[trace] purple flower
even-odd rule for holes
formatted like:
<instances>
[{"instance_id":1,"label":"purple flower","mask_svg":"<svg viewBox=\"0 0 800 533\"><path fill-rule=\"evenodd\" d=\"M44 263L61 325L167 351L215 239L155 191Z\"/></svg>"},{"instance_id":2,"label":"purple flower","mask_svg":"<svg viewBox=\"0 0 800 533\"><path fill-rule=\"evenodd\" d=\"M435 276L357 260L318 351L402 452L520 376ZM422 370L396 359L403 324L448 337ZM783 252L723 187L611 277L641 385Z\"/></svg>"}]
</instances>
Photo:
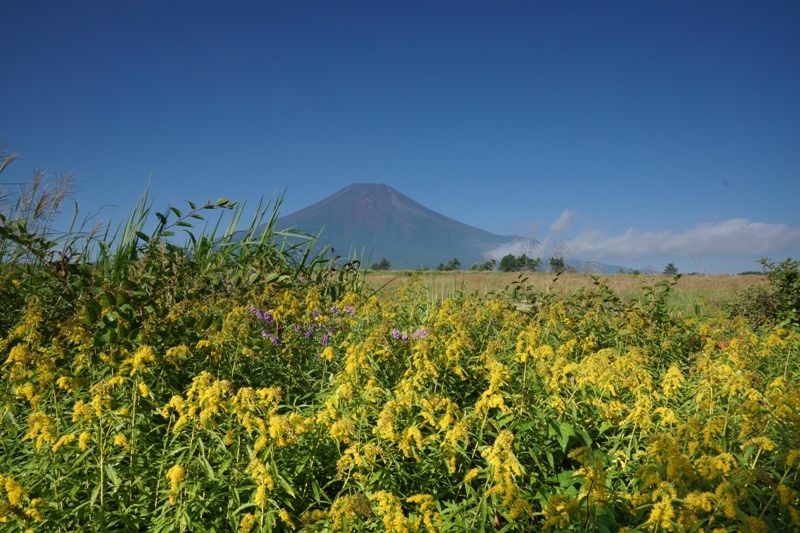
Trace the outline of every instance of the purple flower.
<instances>
[{"instance_id":1,"label":"purple flower","mask_svg":"<svg viewBox=\"0 0 800 533\"><path fill-rule=\"evenodd\" d=\"M294 327L296 332L299 333L303 330L303 327L298 323L294 325Z\"/></svg>"},{"instance_id":2,"label":"purple flower","mask_svg":"<svg viewBox=\"0 0 800 533\"><path fill-rule=\"evenodd\" d=\"M412 334L413 337L418 339L426 337L428 333L428 329L426 328L421 328L417 330Z\"/></svg>"},{"instance_id":3,"label":"purple flower","mask_svg":"<svg viewBox=\"0 0 800 533\"><path fill-rule=\"evenodd\" d=\"M251 314L252 314L258 318L264 320L269 324L273 324L274 320L272 313L268 311L263 311L257 308L251 306L250 309Z\"/></svg>"},{"instance_id":4,"label":"purple flower","mask_svg":"<svg viewBox=\"0 0 800 533\"><path fill-rule=\"evenodd\" d=\"M395 328L391 330L391 333L392 337L397 340L400 340L401 336L401 334L399 330Z\"/></svg>"},{"instance_id":5,"label":"purple flower","mask_svg":"<svg viewBox=\"0 0 800 533\"><path fill-rule=\"evenodd\" d=\"M332 315L336 316L339 312L339 311L336 305L332 306L330 310Z\"/></svg>"},{"instance_id":6,"label":"purple flower","mask_svg":"<svg viewBox=\"0 0 800 533\"><path fill-rule=\"evenodd\" d=\"M407 342L408 340L408 336L404 331L401 335L401 339L403 342Z\"/></svg>"},{"instance_id":7,"label":"purple flower","mask_svg":"<svg viewBox=\"0 0 800 533\"><path fill-rule=\"evenodd\" d=\"M305 337L309 339L312 337L314 331L313 327L309 328L308 328L305 333Z\"/></svg>"},{"instance_id":8,"label":"purple flower","mask_svg":"<svg viewBox=\"0 0 800 533\"><path fill-rule=\"evenodd\" d=\"M329 335L327 334L323 334L321 340L321 344L326 347L329 341Z\"/></svg>"},{"instance_id":9,"label":"purple flower","mask_svg":"<svg viewBox=\"0 0 800 533\"><path fill-rule=\"evenodd\" d=\"M353 314L355 313L355 309L354 306L350 305L349 305L345 307L344 311L348 314Z\"/></svg>"},{"instance_id":10,"label":"purple flower","mask_svg":"<svg viewBox=\"0 0 800 533\"><path fill-rule=\"evenodd\" d=\"M321 313L317 310L313 310L312 313L312 317L315 318L319 317Z\"/></svg>"},{"instance_id":11,"label":"purple flower","mask_svg":"<svg viewBox=\"0 0 800 533\"><path fill-rule=\"evenodd\" d=\"M274 346L279 346L281 342L279 337L272 335L271 337L270 335L270 340Z\"/></svg>"}]
</instances>

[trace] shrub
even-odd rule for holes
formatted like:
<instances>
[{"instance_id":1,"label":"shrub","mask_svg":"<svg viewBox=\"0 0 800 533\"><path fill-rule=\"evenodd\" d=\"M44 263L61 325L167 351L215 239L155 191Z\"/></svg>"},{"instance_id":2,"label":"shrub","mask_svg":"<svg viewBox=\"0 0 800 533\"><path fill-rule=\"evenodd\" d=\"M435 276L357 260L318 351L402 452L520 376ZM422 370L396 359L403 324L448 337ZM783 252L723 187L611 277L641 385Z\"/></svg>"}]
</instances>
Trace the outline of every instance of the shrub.
<instances>
[{"instance_id":1,"label":"shrub","mask_svg":"<svg viewBox=\"0 0 800 533\"><path fill-rule=\"evenodd\" d=\"M760 261L763 266L769 285L754 285L749 287L741 294L725 306L728 316L741 316L747 319L755 326L766 326L780 323L797 325L800 321L800 262L789 259L779 263L765 258Z\"/></svg>"}]
</instances>

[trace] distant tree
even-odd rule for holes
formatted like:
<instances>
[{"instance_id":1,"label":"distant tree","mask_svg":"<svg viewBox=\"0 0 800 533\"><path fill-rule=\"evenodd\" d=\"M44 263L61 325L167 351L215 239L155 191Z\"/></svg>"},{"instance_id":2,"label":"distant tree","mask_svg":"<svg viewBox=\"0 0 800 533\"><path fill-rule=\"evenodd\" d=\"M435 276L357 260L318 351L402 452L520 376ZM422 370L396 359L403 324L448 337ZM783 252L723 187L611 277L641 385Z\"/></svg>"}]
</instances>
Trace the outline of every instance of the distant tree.
<instances>
[{"instance_id":1,"label":"distant tree","mask_svg":"<svg viewBox=\"0 0 800 533\"><path fill-rule=\"evenodd\" d=\"M381 262L373 263L370 269L375 270L389 270L390 268L390 263L386 258L382 258Z\"/></svg>"},{"instance_id":2,"label":"distant tree","mask_svg":"<svg viewBox=\"0 0 800 533\"><path fill-rule=\"evenodd\" d=\"M674 276L678 274L678 269L674 264L670 262L665 268L663 273L667 275Z\"/></svg>"},{"instance_id":3,"label":"distant tree","mask_svg":"<svg viewBox=\"0 0 800 533\"><path fill-rule=\"evenodd\" d=\"M564 272L567 268L564 259L559 257L550 257L549 264L551 271L559 273Z\"/></svg>"},{"instance_id":4,"label":"distant tree","mask_svg":"<svg viewBox=\"0 0 800 533\"><path fill-rule=\"evenodd\" d=\"M447 262L447 264L439 263L437 270L442 271L452 271L461 269L461 264L457 257L453 259Z\"/></svg>"},{"instance_id":5,"label":"distant tree","mask_svg":"<svg viewBox=\"0 0 800 533\"><path fill-rule=\"evenodd\" d=\"M479 265L478 269L482 271L491 271L496 269L497 263L495 259L490 259L492 260L488 260L483 263Z\"/></svg>"},{"instance_id":6,"label":"distant tree","mask_svg":"<svg viewBox=\"0 0 800 533\"><path fill-rule=\"evenodd\" d=\"M503 272L511 272L516 271L517 264L515 256L512 254L508 254L501 258L499 265L499 270Z\"/></svg>"},{"instance_id":7,"label":"distant tree","mask_svg":"<svg viewBox=\"0 0 800 533\"><path fill-rule=\"evenodd\" d=\"M540 267L542 262L540 258L533 259L529 257L525 254L524 254L516 259L516 271L537 271Z\"/></svg>"}]
</instances>

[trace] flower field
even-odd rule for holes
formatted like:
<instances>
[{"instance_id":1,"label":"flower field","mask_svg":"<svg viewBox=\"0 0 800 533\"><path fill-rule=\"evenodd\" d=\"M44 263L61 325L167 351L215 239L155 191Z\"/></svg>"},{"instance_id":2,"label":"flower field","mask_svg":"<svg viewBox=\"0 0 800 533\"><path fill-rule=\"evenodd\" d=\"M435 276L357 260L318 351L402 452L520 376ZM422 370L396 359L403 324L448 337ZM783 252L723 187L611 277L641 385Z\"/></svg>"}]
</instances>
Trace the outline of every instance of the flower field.
<instances>
[{"instance_id":1,"label":"flower field","mask_svg":"<svg viewBox=\"0 0 800 533\"><path fill-rule=\"evenodd\" d=\"M756 325L742 316L688 316L668 306L669 281L653 285L635 302L622 301L600 278L570 294L556 295L521 289L490 297L431 298L418 278L387 294L372 294L361 287L358 270L323 260L292 262L269 236L239 242L234 253L193 240L188 248L165 244L167 212L154 233L145 235L136 227L96 262L72 263L58 271L37 251L41 245L28 230L3 219L4 261L0 268L0 528L4 531L747 531L797 531L800 518L800 334L791 319ZM15 259L10 250L24 250L40 261ZM187 218L176 208L174 221Z\"/></svg>"}]
</instances>

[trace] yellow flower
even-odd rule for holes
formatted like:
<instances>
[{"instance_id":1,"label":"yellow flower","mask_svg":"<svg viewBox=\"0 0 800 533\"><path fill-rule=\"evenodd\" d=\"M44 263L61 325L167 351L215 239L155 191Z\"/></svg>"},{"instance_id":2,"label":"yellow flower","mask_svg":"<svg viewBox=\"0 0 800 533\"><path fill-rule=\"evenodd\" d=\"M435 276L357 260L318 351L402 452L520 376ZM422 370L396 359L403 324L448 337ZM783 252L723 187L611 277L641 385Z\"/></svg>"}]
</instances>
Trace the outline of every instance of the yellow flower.
<instances>
[{"instance_id":1,"label":"yellow flower","mask_svg":"<svg viewBox=\"0 0 800 533\"><path fill-rule=\"evenodd\" d=\"M169 362L175 365L178 361L191 355L189 348L185 345L180 345L167 349L164 357ZM210 345L209 341L205 340L199 340L196 346L197 350Z\"/></svg>"},{"instance_id":2,"label":"yellow flower","mask_svg":"<svg viewBox=\"0 0 800 533\"><path fill-rule=\"evenodd\" d=\"M240 533L249 533L252 529L256 522L256 517L250 513L246 513L242 518L240 522Z\"/></svg>"},{"instance_id":3,"label":"yellow flower","mask_svg":"<svg viewBox=\"0 0 800 533\"><path fill-rule=\"evenodd\" d=\"M5 478L4 488L5 488L7 495L7 499L12 506L19 506L22 501L23 497L27 497L27 491L12 478Z\"/></svg>"},{"instance_id":4,"label":"yellow flower","mask_svg":"<svg viewBox=\"0 0 800 533\"><path fill-rule=\"evenodd\" d=\"M410 496L405 500L409 503L415 503L420 505L419 511L420 515L416 517L412 525L413 529L418 532L423 523L428 531L436 531L441 530L440 517L439 513L435 511L436 507L433 497L428 494L418 494Z\"/></svg>"},{"instance_id":5,"label":"yellow flower","mask_svg":"<svg viewBox=\"0 0 800 533\"><path fill-rule=\"evenodd\" d=\"M131 451L132 448L125 434L120 432L115 435L114 440L114 444L118 446L122 447L129 451Z\"/></svg>"},{"instance_id":6,"label":"yellow flower","mask_svg":"<svg viewBox=\"0 0 800 533\"><path fill-rule=\"evenodd\" d=\"M262 484L257 487L255 495L253 501L258 508L264 509L268 503L267 494L268 486Z\"/></svg>"},{"instance_id":7,"label":"yellow flower","mask_svg":"<svg viewBox=\"0 0 800 533\"><path fill-rule=\"evenodd\" d=\"M39 507L43 505L44 500L41 498L35 498L31 500L27 510L25 511L25 515L35 522L40 522L43 518Z\"/></svg>"},{"instance_id":8,"label":"yellow flower","mask_svg":"<svg viewBox=\"0 0 800 533\"><path fill-rule=\"evenodd\" d=\"M45 443L51 443L55 440L51 432L55 424L47 414L42 411L35 411L29 416L28 423L29 430L23 438L23 440L29 440L36 439L36 449L40 448Z\"/></svg>"},{"instance_id":9,"label":"yellow flower","mask_svg":"<svg viewBox=\"0 0 800 533\"><path fill-rule=\"evenodd\" d=\"M176 495L180 484L185 478L185 470L182 465L176 464L169 469L166 476L170 483L170 489L171 493L169 499L170 504L175 505L176 501Z\"/></svg>"},{"instance_id":10,"label":"yellow flower","mask_svg":"<svg viewBox=\"0 0 800 533\"><path fill-rule=\"evenodd\" d=\"M327 346L322 352L321 354L321 358L331 361L334 357L334 351L333 347L329 346Z\"/></svg>"},{"instance_id":11,"label":"yellow flower","mask_svg":"<svg viewBox=\"0 0 800 533\"><path fill-rule=\"evenodd\" d=\"M463 479L463 483L466 484L470 483L473 479L477 477L481 470L481 469L476 467L472 469L465 475Z\"/></svg>"},{"instance_id":12,"label":"yellow flower","mask_svg":"<svg viewBox=\"0 0 800 533\"><path fill-rule=\"evenodd\" d=\"M296 529L295 525L292 521L288 512L286 509L281 509L278 515L281 521L288 525L292 530Z\"/></svg>"},{"instance_id":13,"label":"yellow flower","mask_svg":"<svg viewBox=\"0 0 800 533\"><path fill-rule=\"evenodd\" d=\"M665 397L669 399L673 397L683 384L684 380L683 374L677 364L673 363L665 374L662 380L662 389Z\"/></svg>"},{"instance_id":14,"label":"yellow flower","mask_svg":"<svg viewBox=\"0 0 800 533\"><path fill-rule=\"evenodd\" d=\"M382 490L373 494L369 499L376 500L378 504L378 513L382 518L385 531L393 533L406 533L409 531L406 523L406 519L403 513L401 504L398 498L389 492Z\"/></svg>"},{"instance_id":15,"label":"yellow flower","mask_svg":"<svg viewBox=\"0 0 800 533\"><path fill-rule=\"evenodd\" d=\"M66 434L59 438L56 442L51 448L53 452L58 451L62 446L71 444L76 439L75 435L71 434Z\"/></svg>"},{"instance_id":16,"label":"yellow flower","mask_svg":"<svg viewBox=\"0 0 800 533\"><path fill-rule=\"evenodd\" d=\"M78 441L78 446L82 451L86 451L88 448L88 444L91 439L91 434L85 431L80 434Z\"/></svg>"},{"instance_id":17,"label":"yellow flower","mask_svg":"<svg viewBox=\"0 0 800 533\"><path fill-rule=\"evenodd\" d=\"M665 496L658 501L654 503L649 516L645 524L648 525L653 525L654 528L672 531L674 528L672 520L675 516L672 504L671 499Z\"/></svg>"}]
</instances>

